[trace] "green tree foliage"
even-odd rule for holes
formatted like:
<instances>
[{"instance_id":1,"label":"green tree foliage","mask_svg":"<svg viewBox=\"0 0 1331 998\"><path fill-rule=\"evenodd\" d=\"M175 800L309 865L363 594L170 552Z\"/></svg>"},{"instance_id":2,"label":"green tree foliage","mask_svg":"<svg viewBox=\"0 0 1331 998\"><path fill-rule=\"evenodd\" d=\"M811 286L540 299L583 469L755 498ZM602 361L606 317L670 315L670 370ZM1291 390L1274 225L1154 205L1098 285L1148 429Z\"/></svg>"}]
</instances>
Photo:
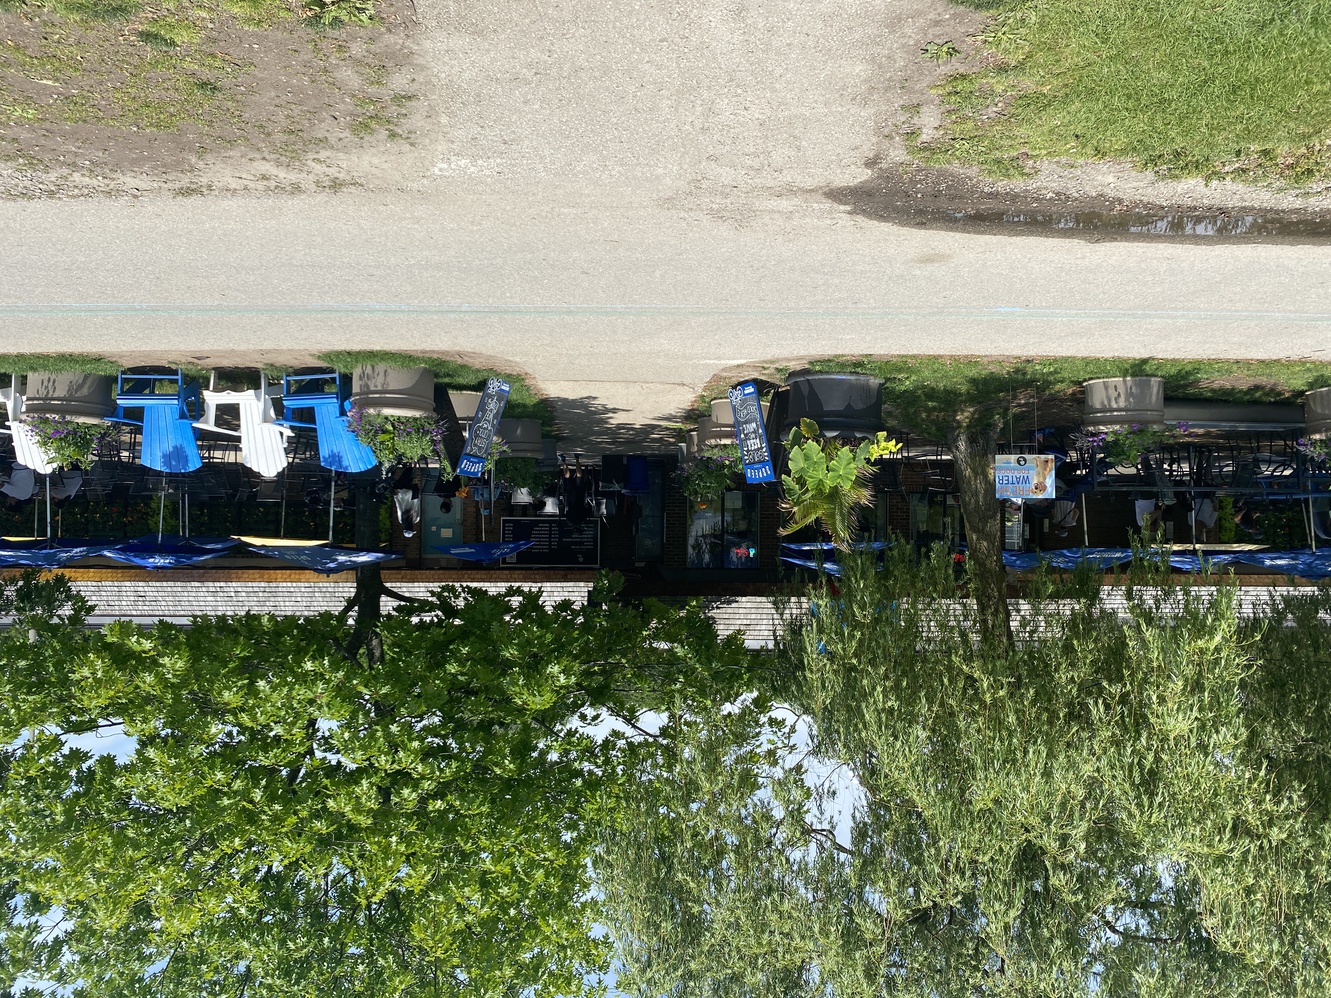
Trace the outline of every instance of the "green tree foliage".
<instances>
[{"instance_id":1,"label":"green tree foliage","mask_svg":"<svg viewBox=\"0 0 1331 998\"><path fill-rule=\"evenodd\" d=\"M942 558L917 569L893 560L881 574L851 555L838 588L817 591L809 619L789 634L772 694L808 719L808 739L798 744L759 700L718 720L702 714L647 761L619 826L632 832L607 835L598 860L619 931L625 981L640 995L766 996L780 993L835 996L1325 995L1331 946L1331 768L1327 761L1331 594L1321 589L1286 601L1260 620L1240 620L1228 588L1170 588L1163 577L1142 575L1129 587L1127 617L1107 605L1087 575L1062 588L1040 579L1027 612L1015 616L1013 645L978 640L974 605L953 600L950 567ZM863 795L840 842L829 836L816 793L799 791L812 760L851 773Z\"/></svg>"},{"instance_id":2,"label":"green tree foliage","mask_svg":"<svg viewBox=\"0 0 1331 998\"><path fill-rule=\"evenodd\" d=\"M10 902L0 933L0 987L21 976L71 985L78 995L460 995L579 994L605 962L606 944L591 933L597 910L588 875L589 843L623 782L622 737L595 737L580 720L616 715L629 727L646 704L669 703L748 674L739 638L721 642L700 610L601 603L544 607L532 592L445 589L380 618L374 577L360 588L355 616L197 618L189 627L116 624L99 631L83 627L89 607L61 581L30 578L0 589L0 616L15 619L0 635L0 807L0 900ZM112 728L137 740L124 759L69 745L69 737Z\"/></svg>"}]
</instances>

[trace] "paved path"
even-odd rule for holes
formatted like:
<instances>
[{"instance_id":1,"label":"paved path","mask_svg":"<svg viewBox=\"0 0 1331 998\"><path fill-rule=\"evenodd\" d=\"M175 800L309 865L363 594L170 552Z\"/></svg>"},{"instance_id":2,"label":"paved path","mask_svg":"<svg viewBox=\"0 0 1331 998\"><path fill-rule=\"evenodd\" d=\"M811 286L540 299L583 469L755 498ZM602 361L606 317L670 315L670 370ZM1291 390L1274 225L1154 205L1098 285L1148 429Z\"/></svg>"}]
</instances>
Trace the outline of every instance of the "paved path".
<instances>
[{"instance_id":1,"label":"paved path","mask_svg":"<svg viewBox=\"0 0 1331 998\"><path fill-rule=\"evenodd\" d=\"M880 154L922 41L965 34L967 15L939 0L749 0L621 3L616 0L420 0L426 60L439 78L433 172L412 191L346 191L332 196L0 202L0 350L166 351L184 357L215 357L222 351L305 351L338 347L458 350L490 355L535 374L575 436L630 437L671 422L709 376L738 362L865 351L1331 358L1331 249L1310 247L1134 244L978 236L899 228L849 215L818 192L862 180L866 161Z\"/></svg>"}]
</instances>

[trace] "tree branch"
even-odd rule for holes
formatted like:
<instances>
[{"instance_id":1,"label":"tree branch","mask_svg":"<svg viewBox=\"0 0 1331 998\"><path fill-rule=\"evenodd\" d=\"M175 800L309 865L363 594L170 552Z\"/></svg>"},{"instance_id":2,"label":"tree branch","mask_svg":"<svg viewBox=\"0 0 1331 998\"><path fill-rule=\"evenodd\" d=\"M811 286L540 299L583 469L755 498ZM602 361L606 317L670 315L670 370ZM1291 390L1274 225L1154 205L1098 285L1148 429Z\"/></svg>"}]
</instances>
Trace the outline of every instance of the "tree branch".
<instances>
[{"instance_id":1,"label":"tree branch","mask_svg":"<svg viewBox=\"0 0 1331 998\"><path fill-rule=\"evenodd\" d=\"M1170 936L1161 936L1143 935L1120 929L1102 915L1096 916L1103 926L1118 937L1132 941L1145 942L1155 944L1173 944L1182 941L1186 933Z\"/></svg>"}]
</instances>

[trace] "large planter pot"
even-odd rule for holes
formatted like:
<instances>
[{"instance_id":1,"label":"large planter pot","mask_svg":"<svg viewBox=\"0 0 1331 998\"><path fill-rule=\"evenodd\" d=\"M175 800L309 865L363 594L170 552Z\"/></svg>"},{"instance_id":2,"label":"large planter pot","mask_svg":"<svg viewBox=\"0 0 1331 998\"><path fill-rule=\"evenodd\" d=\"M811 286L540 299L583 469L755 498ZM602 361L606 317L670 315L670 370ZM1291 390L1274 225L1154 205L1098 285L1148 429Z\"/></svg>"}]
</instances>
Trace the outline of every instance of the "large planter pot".
<instances>
[{"instance_id":1,"label":"large planter pot","mask_svg":"<svg viewBox=\"0 0 1331 998\"><path fill-rule=\"evenodd\" d=\"M114 411L114 381L110 376L76 373L33 372L27 375L24 396L24 411L30 415L64 416L78 421L92 423L99 422Z\"/></svg>"},{"instance_id":2,"label":"large planter pot","mask_svg":"<svg viewBox=\"0 0 1331 998\"><path fill-rule=\"evenodd\" d=\"M718 426L733 426L733 412L728 397L722 397L711 401L711 421ZM760 405L763 421L767 418L770 403L763 401Z\"/></svg>"},{"instance_id":3,"label":"large planter pot","mask_svg":"<svg viewBox=\"0 0 1331 998\"><path fill-rule=\"evenodd\" d=\"M1162 378L1150 376L1097 379L1084 382L1084 425L1087 430L1094 431L1133 424L1156 427L1164 427L1164 382Z\"/></svg>"},{"instance_id":4,"label":"large planter pot","mask_svg":"<svg viewBox=\"0 0 1331 998\"><path fill-rule=\"evenodd\" d=\"M704 417L699 420L697 431L697 443L699 448L722 445L732 444L736 442L733 422L719 423L714 418Z\"/></svg>"},{"instance_id":5,"label":"large planter pot","mask_svg":"<svg viewBox=\"0 0 1331 998\"><path fill-rule=\"evenodd\" d=\"M539 420L531 419L506 419L500 419L496 434L503 439L508 448L507 456L539 459L545 454L541 436L541 425Z\"/></svg>"},{"instance_id":6,"label":"large planter pot","mask_svg":"<svg viewBox=\"0 0 1331 998\"><path fill-rule=\"evenodd\" d=\"M352 403L363 410L384 415L407 416L434 415L434 374L426 367L403 368L378 365L361 365L353 374Z\"/></svg>"},{"instance_id":7,"label":"large planter pot","mask_svg":"<svg viewBox=\"0 0 1331 998\"><path fill-rule=\"evenodd\" d=\"M478 392L456 391L450 390L448 394L459 422L465 423L471 421L474 417L480 401L482 393Z\"/></svg>"},{"instance_id":8,"label":"large planter pot","mask_svg":"<svg viewBox=\"0 0 1331 998\"><path fill-rule=\"evenodd\" d=\"M1331 436L1331 388L1322 388L1306 394L1303 401L1305 428L1305 436L1311 438L1323 438Z\"/></svg>"},{"instance_id":9,"label":"large planter pot","mask_svg":"<svg viewBox=\"0 0 1331 998\"><path fill-rule=\"evenodd\" d=\"M790 391L788 407L782 435L784 436L803 419L814 420L825 437L861 437L872 436L885 428L882 417L883 403L883 381L870 375L845 373L817 373L802 371L791 374L787 380Z\"/></svg>"}]
</instances>

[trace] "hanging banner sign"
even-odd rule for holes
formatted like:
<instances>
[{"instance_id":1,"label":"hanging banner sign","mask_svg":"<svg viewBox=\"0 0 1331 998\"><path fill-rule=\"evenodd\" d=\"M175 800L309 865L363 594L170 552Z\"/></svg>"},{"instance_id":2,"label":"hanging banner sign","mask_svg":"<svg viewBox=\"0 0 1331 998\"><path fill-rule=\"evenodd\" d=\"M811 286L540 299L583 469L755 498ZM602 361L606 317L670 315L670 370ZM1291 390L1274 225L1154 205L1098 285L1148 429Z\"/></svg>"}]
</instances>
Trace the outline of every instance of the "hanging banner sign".
<instances>
[{"instance_id":1,"label":"hanging banner sign","mask_svg":"<svg viewBox=\"0 0 1331 998\"><path fill-rule=\"evenodd\" d=\"M1055 499L1055 460L1053 455L997 455L995 459L995 479L996 497L1002 499Z\"/></svg>"},{"instance_id":2,"label":"hanging banner sign","mask_svg":"<svg viewBox=\"0 0 1331 998\"><path fill-rule=\"evenodd\" d=\"M729 390L728 394L747 483L774 482L776 478L766 435L757 389L751 381Z\"/></svg>"},{"instance_id":3,"label":"hanging banner sign","mask_svg":"<svg viewBox=\"0 0 1331 998\"><path fill-rule=\"evenodd\" d=\"M457 475L473 478L480 477L484 471L495 435L509 396L511 384L498 378L490 378L487 383L478 404L457 469Z\"/></svg>"}]
</instances>

